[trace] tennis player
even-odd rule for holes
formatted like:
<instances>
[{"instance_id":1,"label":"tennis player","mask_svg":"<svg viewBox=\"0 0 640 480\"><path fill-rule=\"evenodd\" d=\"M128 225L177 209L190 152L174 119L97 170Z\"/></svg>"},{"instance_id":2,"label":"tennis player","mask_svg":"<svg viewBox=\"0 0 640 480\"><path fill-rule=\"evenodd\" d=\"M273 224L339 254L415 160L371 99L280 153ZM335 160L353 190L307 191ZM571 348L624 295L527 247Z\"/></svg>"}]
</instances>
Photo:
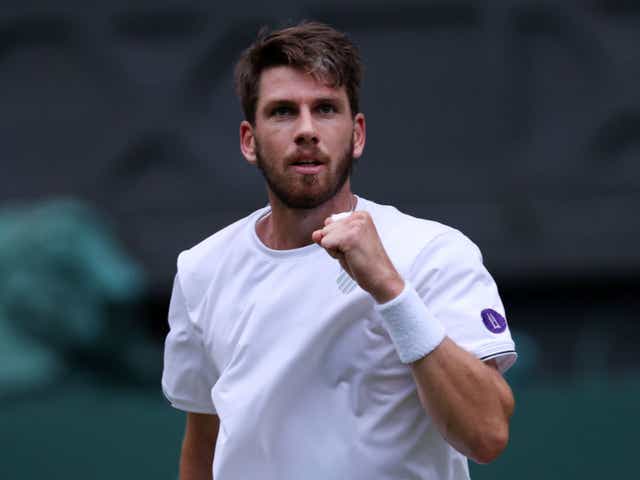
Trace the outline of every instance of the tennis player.
<instances>
[{"instance_id":1,"label":"tennis player","mask_svg":"<svg viewBox=\"0 0 640 480\"><path fill-rule=\"evenodd\" d=\"M342 33L324 24L310 22L271 32L263 32L242 55L236 67L236 84L246 119L240 125L240 150L248 162L258 168L266 182L269 205L252 213L179 255L169 314L170 331L166 339L162 387L172 406L188 412L180 463L180 479L253 480L406 480L410 479L457 480L469 478L467 458L483 464L492 461L506 448L514 399L502 373L514 363L516 354L496 285L483 265L480 250L457 229L415 217L353 194L349 180L354 162L364 151L367 127L359 106L361 64L355 45Z\"/></svg>"}]
</instances>

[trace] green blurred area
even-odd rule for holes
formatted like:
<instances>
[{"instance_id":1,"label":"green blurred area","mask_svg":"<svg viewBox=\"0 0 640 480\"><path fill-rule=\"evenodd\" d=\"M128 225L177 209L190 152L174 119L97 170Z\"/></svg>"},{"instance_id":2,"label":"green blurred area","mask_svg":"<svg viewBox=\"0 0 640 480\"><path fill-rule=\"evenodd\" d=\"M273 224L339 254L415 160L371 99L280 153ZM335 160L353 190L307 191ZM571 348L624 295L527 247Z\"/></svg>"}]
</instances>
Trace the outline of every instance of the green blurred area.
<instances>
[{"instance_id":1,"label":"green blurred area","mask_svg":"<svg viewBox=\"0 0 640 480\"><path fill-rule=\"evenodd\" d=\"M107 221L93 208L74 199L52 199L41 203L4 206L0 211L0 399L54 384L71 371L82 370L140 381L158 378L160 367L158 360L160 345L154 345L145 331L143 318L137 315L136 307L145 292L145 276L142 269L119 244Z\"/></svg>"},{"instance_id":2,"label":"green blurred area","mask_svg":"<svg viewBox=\"0 0 640 480\"><path fill-rule=\"evenodd\" d=\"M473 480L504 479L531 480L536 479L598 479L605 478L626 479L637 478L634 452L640 422L638 411L640 395L640 375L634 378L613 380L595 379L577 383L559 384L545 384L516 388L516 410L511 422L511 435L509 447L498 460L489 465L470 464Z\"/></svg>"},{"instance_id":3,"label":"green blurred area","mask_svg":"<svg viewBox=\"0 0 640 480\"><path fill-rule=\"evenodd\" d=\"M130 479L175 479L177 475L177 462L183 426L183 415L169 406L164 400L159 388L135 389L112 385L102 385L94 380L78 378L45 392L37 392L19 399L0 403L0 448L2 460L2 479L76 479L85 478L97 480Z\"/></svg>"}]
</instances>

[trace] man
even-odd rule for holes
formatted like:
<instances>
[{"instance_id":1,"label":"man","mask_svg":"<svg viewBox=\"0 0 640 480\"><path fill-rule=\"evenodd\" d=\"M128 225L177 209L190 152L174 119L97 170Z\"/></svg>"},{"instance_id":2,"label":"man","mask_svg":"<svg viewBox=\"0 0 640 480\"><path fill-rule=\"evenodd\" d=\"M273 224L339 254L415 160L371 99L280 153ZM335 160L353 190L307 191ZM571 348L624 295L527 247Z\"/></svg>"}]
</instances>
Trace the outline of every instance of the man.
<instances>
[{"instance_id":1,"label":"man","mask_svg":"<svg viewBox=\"0 0 640 480\"><path fill-rule=\"evenodd\" d=\"M321 23L304 23L262 36L243 54L236 68L236 82L246 118L240 125L240 149L248 162L258 167L266 181L269 205L232 224L179 256L169 315L170 329L165 345L164 393L174 406L188 412L180 465L182 480L211 478L211 467L215 480L414 479L463 479L469 476L466 456L484 464L496 458L508 443L508 422L515 402L501 373L515 361L515 352L495 284L483 266L479 249L458 231L438 223L418 219L352 194L349 175L354 161L362 155L366 136L365 120L357 102L362 68L354 45L341 33Z\"/></svg>"}]
</instances>

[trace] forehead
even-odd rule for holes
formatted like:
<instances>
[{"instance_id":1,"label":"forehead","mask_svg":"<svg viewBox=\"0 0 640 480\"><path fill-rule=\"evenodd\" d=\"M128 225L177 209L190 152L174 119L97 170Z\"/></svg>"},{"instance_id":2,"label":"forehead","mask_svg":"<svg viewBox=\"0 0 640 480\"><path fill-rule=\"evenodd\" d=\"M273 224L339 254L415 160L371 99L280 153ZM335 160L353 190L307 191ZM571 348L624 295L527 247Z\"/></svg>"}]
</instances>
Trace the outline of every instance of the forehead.
<instances>
[{"instance_id":1,"label":"forehead","mask_svg":"<svg viewBox=\"0 0 640 480\"><path fill-rule=\"evenodd\" d=\"M261 73L258 92L258 105L267 103L272 101L285 100L297 102L302 102L318 98L334 98L346 101L348 100L344 85L337 88L331 86L317 79L310 74L295 68L287 66L278 66L266 69Z\"/></svg>"}]
</instances>

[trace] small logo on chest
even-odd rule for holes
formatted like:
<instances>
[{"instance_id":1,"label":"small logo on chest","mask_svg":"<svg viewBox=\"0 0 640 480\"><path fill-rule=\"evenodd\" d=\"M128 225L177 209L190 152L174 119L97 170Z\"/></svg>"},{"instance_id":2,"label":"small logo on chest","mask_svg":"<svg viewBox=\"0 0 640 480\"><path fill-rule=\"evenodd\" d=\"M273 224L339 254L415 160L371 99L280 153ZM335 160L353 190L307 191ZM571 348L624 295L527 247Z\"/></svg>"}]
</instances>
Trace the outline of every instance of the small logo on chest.
<instances>
[{"instance_id":1,"label":"small logo on chest","mask_svg":"<svg viewBox=\"0 0 640 480\"><path fill-rule=\"evenodd\" d=\"M357 284L347 273L344 269L340 269L340 273L336 279L336 282L340 291L344 294L349 294L352 290L356 288Z\"/></svg>"}]
</instances>

